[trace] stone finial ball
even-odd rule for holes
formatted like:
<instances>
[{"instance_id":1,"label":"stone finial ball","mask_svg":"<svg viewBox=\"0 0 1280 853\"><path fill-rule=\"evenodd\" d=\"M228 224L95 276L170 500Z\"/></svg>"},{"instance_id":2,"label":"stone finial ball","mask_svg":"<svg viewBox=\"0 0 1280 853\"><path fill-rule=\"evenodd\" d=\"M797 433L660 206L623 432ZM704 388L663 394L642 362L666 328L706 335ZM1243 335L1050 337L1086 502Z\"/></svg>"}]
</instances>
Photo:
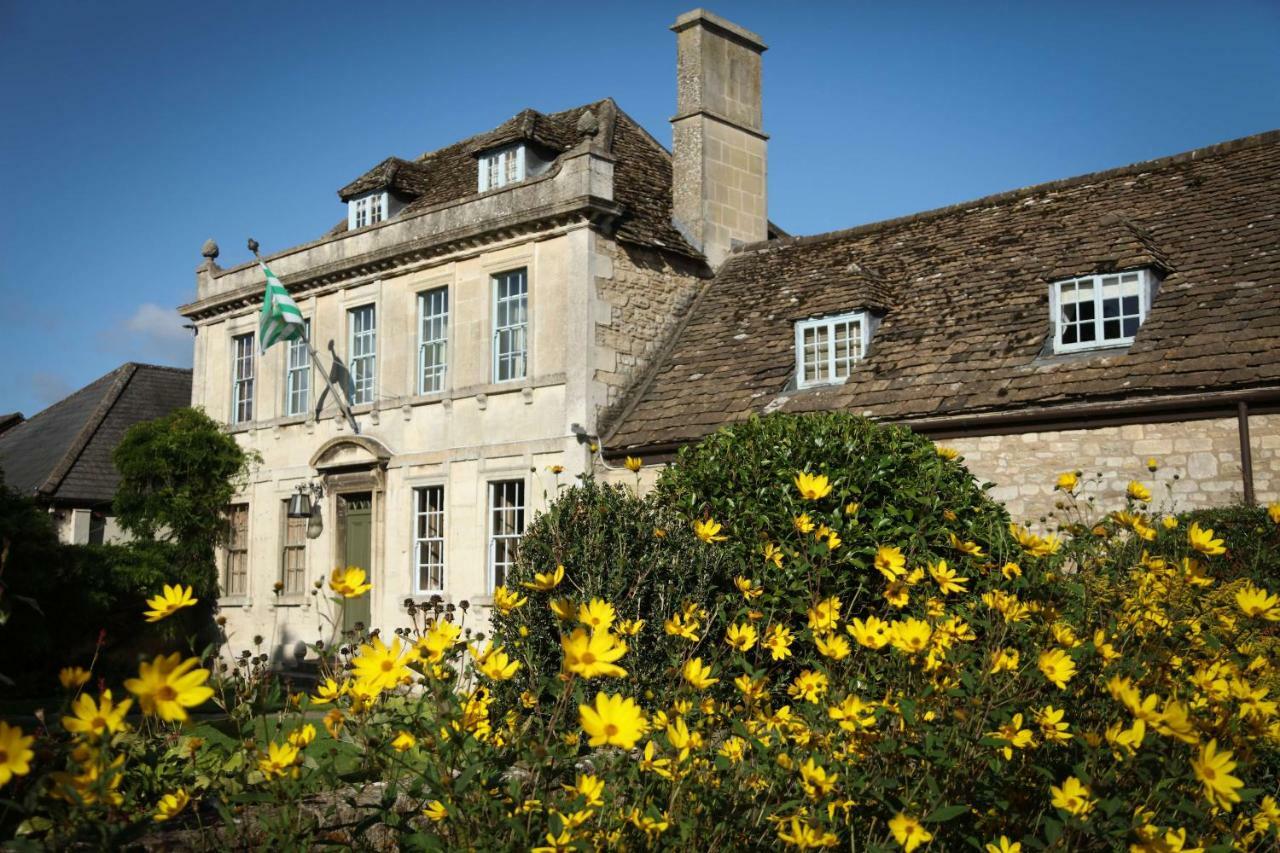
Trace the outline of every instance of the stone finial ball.
<instances>
[{"instance_id":1,"label":"stone finial ball","mask_svg":"<svg viewBox=\"0 0 1280 853\"><path fill-rule=\"evenodd\" d=\"M212 260L217 258L220 252L218 244L211 238L204 242L201 251L202 256L208 259Z\"/></svg>"}]
</instances>

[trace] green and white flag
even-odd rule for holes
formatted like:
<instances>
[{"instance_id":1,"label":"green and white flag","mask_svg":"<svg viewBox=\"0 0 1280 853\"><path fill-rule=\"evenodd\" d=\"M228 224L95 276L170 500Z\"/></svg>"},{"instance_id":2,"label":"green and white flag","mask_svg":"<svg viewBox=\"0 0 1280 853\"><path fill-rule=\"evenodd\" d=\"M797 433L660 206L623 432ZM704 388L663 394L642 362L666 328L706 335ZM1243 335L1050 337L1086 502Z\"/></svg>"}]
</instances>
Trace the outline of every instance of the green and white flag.
<instances>
[{"instance_id":1,"label":"green and white flag","mask_svg":"<svg viewBox=\"0 0 1280 853\"><path fill-rule=\"evenodd\" d=\"M261 350L264 354L271 345L282 340L294 340L303 338L305 334L305 322L300 310L279 280L264 263L259 262L266 277L266 286L261 314L259 335Z\"/></svg>"}]
</instances>

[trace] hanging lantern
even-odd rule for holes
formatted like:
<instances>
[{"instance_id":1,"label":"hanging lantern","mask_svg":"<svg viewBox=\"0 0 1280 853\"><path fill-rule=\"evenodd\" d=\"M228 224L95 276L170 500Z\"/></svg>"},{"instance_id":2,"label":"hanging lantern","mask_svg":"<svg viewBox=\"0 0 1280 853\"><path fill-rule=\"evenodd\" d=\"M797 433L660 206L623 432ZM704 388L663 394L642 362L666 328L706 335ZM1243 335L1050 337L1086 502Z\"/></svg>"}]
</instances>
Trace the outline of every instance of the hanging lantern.
<instances>
[{"instance_id":1,"label":"hanging lantern","mask_svg":"<svg viewBox=\"0 0 1280 853\"><path fill-rule=\"evenodd\" d=\"M304 486L299 486L295 494L290 499L287 511L287 517L292 518L303 519L310 518L312 513L312 505L311 498Z\"/></svg>"}]
</instances>

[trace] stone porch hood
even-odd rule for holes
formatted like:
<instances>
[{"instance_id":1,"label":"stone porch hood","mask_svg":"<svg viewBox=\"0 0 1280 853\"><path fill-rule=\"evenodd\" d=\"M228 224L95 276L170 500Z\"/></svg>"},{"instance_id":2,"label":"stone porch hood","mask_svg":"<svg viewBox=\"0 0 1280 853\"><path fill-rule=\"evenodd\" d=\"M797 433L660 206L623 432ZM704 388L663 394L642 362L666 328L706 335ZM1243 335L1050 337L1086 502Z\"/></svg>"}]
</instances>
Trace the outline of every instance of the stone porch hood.
<instances>
[{"instance_id":1,"label":"stone porch hood","mask_svg":"<svg viewBox=\"0 0 1280 853\"><path fill-rule=\"evenodd\" d=\"M328 289L389 270L425 266L442 255L469 250L518 235L585 222L607 231L625 209L613 199L613 156L586 141L561 155L553 168L544 175L457 201L445 203L359 230L326 237L263 258L293 295ZM197 269L197 299L179 308L180 313L192 320L205 320L261 303L265 282L255 261L224 270L210 260Z\"/></svg>"}]
</instances>

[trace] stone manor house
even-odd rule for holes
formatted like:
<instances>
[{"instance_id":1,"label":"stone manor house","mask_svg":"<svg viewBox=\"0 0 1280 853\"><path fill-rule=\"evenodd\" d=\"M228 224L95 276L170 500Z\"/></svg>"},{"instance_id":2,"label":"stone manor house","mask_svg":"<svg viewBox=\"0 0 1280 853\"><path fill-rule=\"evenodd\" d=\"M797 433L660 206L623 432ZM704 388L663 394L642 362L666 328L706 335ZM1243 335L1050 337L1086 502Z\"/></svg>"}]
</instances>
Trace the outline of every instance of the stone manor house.
<instances>
[{"instance_id":1,"label":"stone manor house","mask_svg":"<svg viewBox=\"0 0 1280 853\"><path fill-rule=\"evenodd\" d=\"M264 282L256 263L222 270L212 241L197 272L197 298L180 310L196 326L193 400L263 459L229 513L232 535L222 562L222 610L236 649L256 633L283 651L325 634L324 600L308 593L335 565L365 566L374 586L350 617L388 628L404 623L404 601L438 596L483 606L513 560L523 528L562 486L584 471L614 479L626 454L645 459L645 483L678 448L731 421L761 412L841 409L908 425L963 452L970 467L1022 518L1051 509L1053 476L1061 470L1105 471L1102 500L1115 499L1134 476L1171 493L1178 507L1280 497L1280 132L828 234L791 238L768 221L760 36L699 9L676 20L677 98L670 152L610 99L547 114L528 109L491 130L409 160L390 156L337 191L347 217L323 237L265 258L306 315L312 340L349 397L358 433L324 395L325 382L300 344L279 344L262 356L255 338ZM316 497L317 518L289 519L287 503L300 486ZM1142 467L1147 456L1160 458L1157 475Z\"/></svg>"}]
</instances>

